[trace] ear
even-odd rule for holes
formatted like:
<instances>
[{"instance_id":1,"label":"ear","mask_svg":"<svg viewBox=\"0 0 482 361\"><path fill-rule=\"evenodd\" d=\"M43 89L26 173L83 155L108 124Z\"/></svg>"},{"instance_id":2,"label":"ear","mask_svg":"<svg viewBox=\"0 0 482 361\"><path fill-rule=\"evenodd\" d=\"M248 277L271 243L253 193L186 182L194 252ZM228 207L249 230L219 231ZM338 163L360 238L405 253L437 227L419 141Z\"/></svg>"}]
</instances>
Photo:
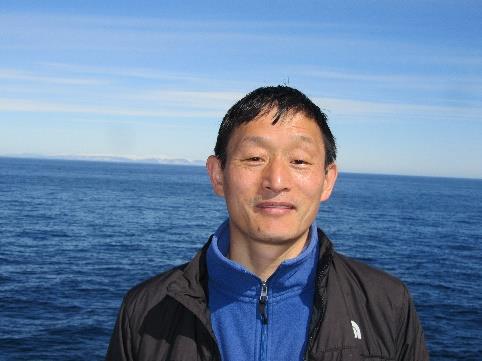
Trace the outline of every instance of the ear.
<instances>
[{"instance_id":1,"label":"ear","mask_svg":"<svg viewBox=\"0 0 482 361\"><path fill-rule=\"evenodd\" d=\"M330 196L334 187L337 178L338 172L337 167L335 163L332 163L326 168L325 173L325 177L324 181L323 188L320 198L320 202L323 202L329 199Z\"/></svg>"},{"instance_id":2,"label":"ear","mask_svg":"<svg viewBox=\"0 0 482 361\"><path fill-rule=\"evenodd\" d=\"M208 157L206 163L206 167L209 175L213 190L218 196L224 196L224 175L223 170L221 166L221 160L216 157L216 156L212 155Z\"/></svg>"}]
</instances>

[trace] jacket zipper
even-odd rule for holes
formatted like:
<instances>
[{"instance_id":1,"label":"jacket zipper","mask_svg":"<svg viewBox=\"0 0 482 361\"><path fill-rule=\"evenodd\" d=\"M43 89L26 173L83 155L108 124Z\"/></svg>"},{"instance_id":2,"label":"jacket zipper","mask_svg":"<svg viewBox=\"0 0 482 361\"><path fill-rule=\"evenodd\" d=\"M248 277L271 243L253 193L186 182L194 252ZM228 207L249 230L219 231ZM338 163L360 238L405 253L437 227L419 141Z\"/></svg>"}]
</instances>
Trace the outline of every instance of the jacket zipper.
<instances>
[{"instance_id":1,"label":"jacket zipper","mask_svg":"<svg viewBox=\"0 0 482 361\"><path fill-rule=\"evenodd\" d=\"M267 305L268 299L268 287L266 282L262 280L261 284L261 288L259 300L259 308L261 319L261 335L260 352L260 356L259 361L267 361L267 345L268 329L267 331L268 323Z\"/></svg>"}]
</instances>

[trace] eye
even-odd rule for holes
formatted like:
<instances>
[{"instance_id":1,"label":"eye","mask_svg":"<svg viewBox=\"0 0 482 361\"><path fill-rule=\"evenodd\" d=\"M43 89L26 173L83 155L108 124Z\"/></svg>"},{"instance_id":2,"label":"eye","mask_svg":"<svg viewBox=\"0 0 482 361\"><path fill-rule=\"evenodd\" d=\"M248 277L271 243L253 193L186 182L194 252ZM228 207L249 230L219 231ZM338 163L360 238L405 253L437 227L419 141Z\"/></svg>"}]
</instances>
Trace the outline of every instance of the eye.
<instances>
[{"instance_id":1,"label":"eye","mask_svg":"<svg viewBox=\"0 0 482 361\"><path fill-rule=\"evenodd\" d=\"M292 162L293 164L298 165L309 165L310 163L302 159L294 159Z\"/></svg>"},{"instance_id":2,"label":"eye","mask_svg":"<svg viewBox=\"0 0 482 361\"><path fill-rule=\"evenodd\" d=\"M264 164L267 160L267 155L262 150L252 149L248 149L240 152L238 158L240 162L247 166L258 166Z\"/></svg>"},{"instance_id":3,"label":"eye","mask_svg":"<svg viewBox=\"0 0 482 361\"><path fill-rule=\"evenodd\" d=\"M302 159L296 158L290 161L293 167L300 169L304 169L310 167L313 163L305 159Z\"/></svg>"},{"instance_id":4,"label":"eye","mask_svg":"<svg viewBox=\"0 0 482 361\"><path fill-rule=\"evenodd\" d=\"M262 158L258 156L251 156L253 157L249 157L245 159L245 161L250 162L261 162L262 160Z\"/></svg>"}]
</instances>

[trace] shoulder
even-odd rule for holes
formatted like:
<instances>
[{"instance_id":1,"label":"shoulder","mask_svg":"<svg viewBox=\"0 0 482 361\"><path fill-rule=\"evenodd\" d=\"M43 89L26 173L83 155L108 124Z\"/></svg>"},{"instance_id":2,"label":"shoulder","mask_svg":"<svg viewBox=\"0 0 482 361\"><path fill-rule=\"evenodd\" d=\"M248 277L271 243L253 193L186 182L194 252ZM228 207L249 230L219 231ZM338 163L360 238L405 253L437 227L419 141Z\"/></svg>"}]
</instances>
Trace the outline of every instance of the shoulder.
<instances>
[{"instance_id":1,"label":"shoulder","mask_svg":"<svg viewBox=\"0 0 482 361\"><path fill-rule=\"evenodd\" d=\"M352 309L369 311L375 322L383 323L389 321L392 326L399 325L406 312L411 300L408 290L404 283L399 279L383 271L359 261L345 256L335 252L333 259L334 272L340 287L345 295L345 300L349 300Z\"/></svg>"},{"instance_id":2,"label":"shoulder","mask_svg":"<svg viewBox=\"0 0 482 361\"><path fill-rule=\"evenodd\" d=\"M324 317L324 322L330 330L328 336L319 338L319 342L325 350L328 346L335 348L345 345L356 348L364 358L371 358L397 360L428 360L422 329L409 293L407 288L401 280L383 271L359 261L345 256L329 249L327 267L327 280L324 286L326 305ZM330 249L330 242L325 242Z\"/></svg>"},{"instance_id":3,"label":"shoulder","mask_svg":"<svg viewBox=\"0 0 482 361\"><path fill-rule=\"evenodd\" d=\"M164 297L167 286L182 273L185 268L187 263L172 268L158 274L141 282L130 289L126 294L124 298L127 303L133 303L137 302L141 299L147 298L151 299L160 298Z\"/></svg>"},{"instance_id":4,"label":"shoulder","mask_svg":"<svg viewBox=\"0 0 482 361\"><path fill-rule=\"evenodd\" d=\"M336 282L342 285L346 285L363 293L388 295L396 297L407 292L405 285L397 278L381 270L362 262L346 256L339 253L333 249L331 240L325 234L321 229L318 229L318 238L322 240L321 245L321 254L328 255L327 259L332 260L327 262L329 266L331 277L335 276L337 278Z\"/></svg>"},{"instance_id":5,"label":"shoulder","mask_svg":"<svg viewBox=\"0 0 482 361\"><path fill-rule=\"evenodd\" d=\"M129 290L124 297L123 304L124 310L130 319L135 318L135 319L142 318L146 312L147 312L166 297L168 286L179 277L181 276L187 264L184 264L168 270L150 278L136 285Z\"/></svg>"},{"instance_id":6,"label":"shoulder","mask_svg":"<svg viewBox=\"0 0 482 361\"><path fill-rule=\"evenodd\" d=\"M364 263L336 253L333 258L333 271L332 280L337 283L342 293L341 299L344 304L344 311L351 317L353 329L357 328L359 345L361 352L365 355L377 355L382 354L391 359L416 360L429 360L423 336L423 331L412 300L408 290L404 283L395 277ZM386 348L379 348L382 344Z\"/></svg>"},{"instance_id":7,"label":"shoulder","mask_svg":"<svg viewBox=\"0 0 482 361\"><path fill-rule=\"evenodd\" d=\"M360 261L354 259L343 255L334 251L333 263L334 261L334 266L338 272L346 277L355 284L361 287L369 286L369 290L376 292L392 293L405 292L406 287L401 280L396 277L389 274L384 271Z\"/></svg>"},{"instance_id":8,"label":"shoulder","mask_svg":"<svg viewBox=\"0 0 482 361\"><path fill-rule=\"evenodd\" d=\"M190 262L178 266L161 273L144 281L130 289L126 294L123 301L122 311L128 318L130 322L135 322L144 318L148 312L165 301L169 300L168 295L176 297L185 293L191 294L202 293L202 279L205 275L205 255L208 244L208 242L194 257Z\"/></svg>"},{"instance_id":9,"label":"shoulder","mask_svg":"<svg viewBox=\"0 0 482 361\"><path fill-rule=\"evenodd\" d=\"M352 258L343 255L337 252L334 252L333 260L335 267L346 272L347 276L352 277L355 282L362 284L367 282L378 288L389 290L400 288L405 288L405 285L397 277L393 276L382 270Z\"/></svg>"}]
</instances>

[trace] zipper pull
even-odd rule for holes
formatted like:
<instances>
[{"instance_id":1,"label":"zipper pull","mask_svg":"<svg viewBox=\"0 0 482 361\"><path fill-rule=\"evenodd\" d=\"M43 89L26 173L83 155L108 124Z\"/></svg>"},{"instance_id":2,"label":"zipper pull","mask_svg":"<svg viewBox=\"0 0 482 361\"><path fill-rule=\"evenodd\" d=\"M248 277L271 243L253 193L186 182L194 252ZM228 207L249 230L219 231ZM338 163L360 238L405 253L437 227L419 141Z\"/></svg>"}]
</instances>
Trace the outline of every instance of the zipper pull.
<instances>
[{"instance_id":1,"label":"zipper pull","mask_svg":"<svg viewBox=\"0 0 482 361\"><path fill-rule=\"evenodd\" d=\"M268 323L268 318L266 310L266 307L268 299L268 288L266 282L263 281L261 284L261 293L259 299L259 308L262 321L263 325Z\"/></svg>"}]
</instances>

